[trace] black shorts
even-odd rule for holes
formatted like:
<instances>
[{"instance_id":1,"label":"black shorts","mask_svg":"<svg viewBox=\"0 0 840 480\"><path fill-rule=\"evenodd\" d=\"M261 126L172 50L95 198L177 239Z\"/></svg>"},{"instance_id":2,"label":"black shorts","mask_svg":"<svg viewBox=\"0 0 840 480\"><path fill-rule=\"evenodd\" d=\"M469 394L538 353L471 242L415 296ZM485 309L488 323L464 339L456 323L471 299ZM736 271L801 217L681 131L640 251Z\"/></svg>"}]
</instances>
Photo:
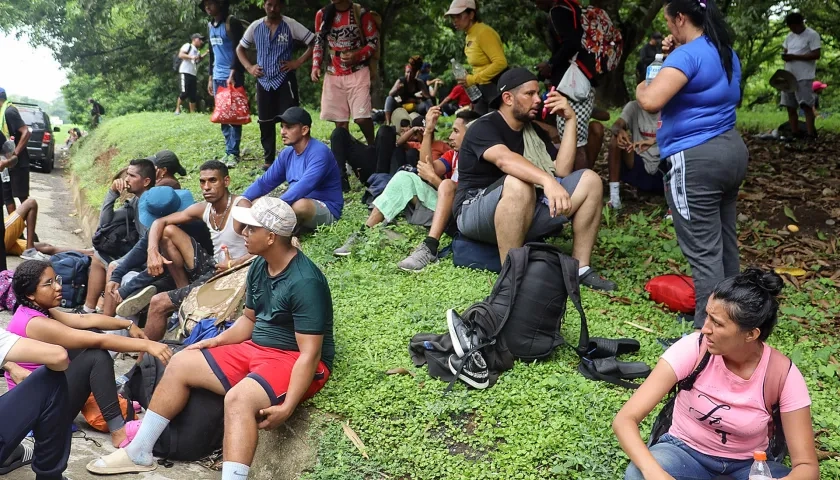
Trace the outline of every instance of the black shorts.
<instances>
[{"instance_id":1,"label":"black shorts","mask_svg":"<svg viewBox=\"0 0 840 480\"><path fill-rule=\"evenodd\" d=\"M202 285L215 274L215 263L213 257L206 252L196 241L193 237L191 239L194 252L194 268L186 270L190 285L167 292L170 300L177 309L191 291L191 290Z\"/></svg>"},{"instance_id":2,"label":"black shorts","mask_svg":"<svg viewBox=\"0 0 840 480\"><path fill-rule=\"evenodd\" d=\"M198 98L197 91L197 80L195 75L183 73L179 74L180 86L180 94L179 99L184 100L189 99L189 103L196 103Z\"/></svg>"},{"instance_id":3,"label":"black shorts","mask_svg":"<svg viewBox=\"0 0 840 480\"><path fill-rule=\"evenodd\" d=\"M10 183L2 182L2 193L5 205L11 205L15 203L13 199L18 198L21 202L29 197L30 171L29 167L23 168L16 168L9 170L10 178Z\"/></svg>"}]
</instances>

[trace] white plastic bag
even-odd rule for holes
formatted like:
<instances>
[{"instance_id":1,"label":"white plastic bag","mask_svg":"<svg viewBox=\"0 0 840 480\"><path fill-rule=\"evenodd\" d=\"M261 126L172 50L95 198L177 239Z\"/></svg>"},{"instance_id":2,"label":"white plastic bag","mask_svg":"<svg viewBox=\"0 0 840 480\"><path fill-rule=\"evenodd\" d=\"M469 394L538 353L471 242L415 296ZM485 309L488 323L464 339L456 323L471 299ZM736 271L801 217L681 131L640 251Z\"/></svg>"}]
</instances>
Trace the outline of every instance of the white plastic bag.
<instances>
[{"instance_id":1,"label":"white plastic bag","mask_svg":"<svg viewBox=\"0 0 840 480\"><path fill-rule=\"evenodd\" d=\"M579 102L584 100L588 97L591 87L590 83L588 79L578 66L576 62L577 54L570 62L570 65L557 87L557 91L565 95L572 101Z\"/></svg>"}]
</instances>

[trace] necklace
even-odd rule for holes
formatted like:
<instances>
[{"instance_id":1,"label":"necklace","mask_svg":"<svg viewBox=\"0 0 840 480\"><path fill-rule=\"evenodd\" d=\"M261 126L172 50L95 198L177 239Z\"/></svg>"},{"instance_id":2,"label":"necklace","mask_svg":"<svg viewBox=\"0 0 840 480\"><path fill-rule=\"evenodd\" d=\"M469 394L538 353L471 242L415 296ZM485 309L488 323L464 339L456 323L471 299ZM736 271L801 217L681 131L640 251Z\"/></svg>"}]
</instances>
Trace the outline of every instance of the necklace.
<instances>
[{"instance_id":1,"label":"necklace","mask_svg":"<svg viewBox=\"0 0 840 480\"><path fill-rule=\"evenodd\" d=\"M224 225L224 220L230 208L232 203L233 195L228 194L228 200L226 208L219 219L219 215L216 211L215 207L211 203L211 211L212 215L210 218L210 226L216 231L221 231ZM214 220L214 216L218 221Z\"/></svg>"}]
</instances>

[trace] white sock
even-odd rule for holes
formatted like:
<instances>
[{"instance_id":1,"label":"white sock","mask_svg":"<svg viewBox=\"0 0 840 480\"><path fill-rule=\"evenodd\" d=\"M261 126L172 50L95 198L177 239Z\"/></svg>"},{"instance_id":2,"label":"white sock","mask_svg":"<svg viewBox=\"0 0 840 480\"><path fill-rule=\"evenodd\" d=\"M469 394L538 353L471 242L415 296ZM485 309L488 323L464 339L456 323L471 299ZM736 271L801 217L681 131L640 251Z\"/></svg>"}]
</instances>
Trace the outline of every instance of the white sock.
<instances>
[{"instance_id":1,"label":"white sock","mask_svg":"<svg viewBox=\"0 0 840 480\"><path fill-rule=\"evenodd\" d=\"M584 266L579 268L579 277L583 276L585 274L589 271L590 267L591 266Z\"/></svg>"},{"instance_id":2,"label":"white sock","mask_svg":"<svg viewBox=\"0 0 840 480\"><path fill-rule=\"evenodd\" d=\"M620 198L620 182L609 182L610 196L610 201L615 208L621 204Z\"/></svg>"},{"instance_id":3,"label":"white sock","mask_svg":"<svg viewBox=\"0 0 840 480\"><path fill-rule=\"evenodd\" d=\"M135 464L142 465L152 465L154 458L152 452L155 443L169 423L169 420L148 409L141 423L140 428L132 442L125 448L126 452Z\"/></svg>"},{"instance_id":4,"label":"white sock","mask_svg":"<svg viewBox=\"0 0 840 480\"><path fill-rule=\"evenodd\" d=\"M89 307L86 305L83 306L83 311L86 313L95 313L96 310L94 306L94 308Z\"/></svg>"},{"instance_id":5,"label":"white sock","mask_svg":"<svg viewBox=\"0 0 840 480\"><path fill-rule=\"evenodd\" d=\"M225 461L222 466L222 480L243 480L247 479L249 473L250 467L246 465L235 462Z\"/></svg>"}]
</instances>

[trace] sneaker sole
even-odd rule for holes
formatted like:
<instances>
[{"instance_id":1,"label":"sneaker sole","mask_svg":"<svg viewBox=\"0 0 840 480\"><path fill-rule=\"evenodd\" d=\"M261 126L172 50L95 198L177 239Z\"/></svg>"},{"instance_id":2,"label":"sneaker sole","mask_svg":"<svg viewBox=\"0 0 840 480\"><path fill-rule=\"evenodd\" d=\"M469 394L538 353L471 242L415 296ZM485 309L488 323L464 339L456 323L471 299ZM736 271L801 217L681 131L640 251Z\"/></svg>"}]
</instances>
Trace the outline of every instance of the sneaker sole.
<instances>
[{"instance_id":1,"label":"sneaker sole","mask_svg":"<svg viewBox=\"0 0 840 480\"><path fill-rule=\"evenodd\" d=\"M482 382L478 382L462 374L457 376L457 378L467 384L477 389L486 389L489 385L489 379ZM457 374L457 369L452 365L451 359L447 362L451 372L453 375Z\"/></svg>"},{"instance_id":2,"label":"sneaker sole","mask_svg":"<svg viewBox=\"0 0 840 480\"><path fill-rule=\"evenodd\" d=\"M125 317L135 316L144 308L149 305L152 298L158 292L154 284L146 287L137 293L124 300L116 307L116 314Z\"/></svg>"},{"instance_id":3,"label":"sneaker sole","mask_svg":"<svg viewBox=\"0 0 840 480\"><path fill-rule=\"evenodd\" d=\"M341 252L335 251L333 252L334 256L343 257L351 255L351 252Z\"/></svg>"},{"instance_id":4,"label":"sneaker sole","mask_svg":"<svg viewBox=\"0 0 840 480\"><path fill-rule=\"evenodd\" d=\"M466 352L462 348L459 341L455 331L454 324L454 309L449 309L446 314L447 320L448 330L453 343L453 347L456 353L459 358L463 358Z\"/></svg>"}]
</instances>

